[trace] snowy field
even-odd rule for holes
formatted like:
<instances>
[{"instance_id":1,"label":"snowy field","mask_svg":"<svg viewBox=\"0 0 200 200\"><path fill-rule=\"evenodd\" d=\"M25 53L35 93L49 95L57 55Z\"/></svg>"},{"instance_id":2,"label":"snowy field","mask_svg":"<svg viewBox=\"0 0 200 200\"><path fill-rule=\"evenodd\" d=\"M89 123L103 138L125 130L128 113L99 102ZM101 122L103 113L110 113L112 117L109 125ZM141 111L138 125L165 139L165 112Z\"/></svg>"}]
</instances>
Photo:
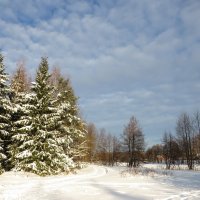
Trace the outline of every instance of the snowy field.
<instances>
[{"instance_id":1,"label":"snowy field","mask_svg":"<svg viewBox=\"0 0 200 200\"><path fill-rule=\"evenodd\" d=\"M88 167L81 170L76 174L73 175L63 176L39 177L35 175L26 173L12 172L5 173L0 176L0 200L81 200L146 200L150 199L165 200L184 200L188 199L195 200L200 200L200 172L184 171L172 171L167 175L160 173L152 174L147 176L141 175L137 175L133 176L126 172L126 167L116 167L112 168L103 166L89 165Z\"/></svg>"}]
</instances>

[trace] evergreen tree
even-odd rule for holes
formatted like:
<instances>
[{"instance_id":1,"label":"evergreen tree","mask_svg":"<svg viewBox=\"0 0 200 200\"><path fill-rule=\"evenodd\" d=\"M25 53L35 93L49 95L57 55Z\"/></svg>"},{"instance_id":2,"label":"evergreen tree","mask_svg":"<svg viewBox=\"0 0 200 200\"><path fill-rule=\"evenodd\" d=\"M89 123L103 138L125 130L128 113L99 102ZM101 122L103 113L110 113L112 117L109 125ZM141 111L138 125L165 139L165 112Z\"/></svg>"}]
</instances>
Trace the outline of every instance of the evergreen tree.
<instances>
[{"instance_id":1,"label":"evergreen tree","mask_svg":"<svg viewBox=\"0 0 200 200\"><path fill-rule=\"evenodd\" d=\"M16 155L18 151L18 147L20 147L23 143L25 139L24 137L26 137L26 133L23 129L24 126L26 126L27 120L29 113L29 101L31 96L30 91L30 86L28 82L27 75L24 65L24 62L20 62L17 67L16 71L11 79L11 83L12 99L11 99L14 109L13 108L12 119L12 144L10 145L11 159L12 162L14 166L15 166L18 161L19 160L15 160L15 155Z\"/></svg>"},{"instance_id":2,"label":"evergreen tree","mask_svg":"<svg viewBox=\"0 0 200 200\"><path fill-rule=\"evenodd\" d=\"M18 148L17 153L15 153L15 168L18 170L30 171L40 175L45 175L56 174L64 171L68 171L73 166L73 162L64 152L62 144L64 140L59 136L61 135L58 127L60 127L62 123L61 116L62 118L63 108L59 109L56 107L55 102L52 97L53 88L50 86L49 81L50 76L48 73L48 63L46 58L42 58L39 68L37 73L36 80L32 87L32 94L28 96L28 104L25 105L23 109L27 111L27 115L17 122L24 125L20 130L21 134L15 136L16 141L17 140L22 143Z\"/></svg>"},{"instance_id":3,"label":"evergreen tree","mask_svg":"<svg viewBox=\"0 0 200 200\"><path fill-rule=\"evenodd\" d=\"M0 168L5 170L10 170L11 166L10 159L9 145L11 144L11 125L10 120L11 122L11 117L12 107L10 101L10 90L7 84L8 79L8 75L5 72L5 68L3 62L3 57L0 53Z\"/></svg>"},{"instance_id":4,"label":"evergreen tree","mask_svg":"<svg viewBox=\"0 0 200 200\"><path fill-rule=\"evenodd\" d=\"M81 119L82 118L78 117L78 113L76 104L73 105L70 101L70 91L66 90L67 91L62 91L58 96L57 98L58 108L62 109L62 113L61 118L62 125L60 127L60 132L62 137L65 138L65 142L63 145L66 155L68 155L73 158L74 162L75 161L81 160L79 159L84 156L85 150L86 150L84 145L82 144L85 144L85 136L86 130L85 125ZM75 98L74 96L71 98Z\"/></svg>"},{"instance_id":5,"label":"evergreen tree","mask_svg":"<svg viewBox=\"0 0 200 200\"><path fill-rule=\"evenodd\" d=\"M61 77L60 71L58 68L54 68L51 79L50 80L51 84L55 87L54 94L55 99L57 99L57 103L58 107L63 108L62 120L62 124L61 129L62 136L67 141L62 145L64 145L65 153L77 161L78 160L85 155L86 151L85 145L86 127L85 123L83 121L79 116L77 101L78 98L75 96L74 91L71 85L69 77L68 79L67 79L62 76Z\"/></svg>"}]
</instances>

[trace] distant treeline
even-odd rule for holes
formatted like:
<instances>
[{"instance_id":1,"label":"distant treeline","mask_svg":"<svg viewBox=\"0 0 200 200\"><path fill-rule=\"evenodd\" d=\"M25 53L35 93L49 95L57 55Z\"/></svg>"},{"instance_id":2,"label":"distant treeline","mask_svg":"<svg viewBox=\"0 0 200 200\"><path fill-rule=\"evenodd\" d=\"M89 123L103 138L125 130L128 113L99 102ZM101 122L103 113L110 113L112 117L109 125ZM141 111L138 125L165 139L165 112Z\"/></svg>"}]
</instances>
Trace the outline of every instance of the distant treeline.
<instances>
[{"instance_id":1,"label":"distant treeline","mask_svg":"<svg viewBox=\"0 0 200 200\"><path fill-rule=\"evenodd\" d=\"M200 164L200 112L198 111L197 111L190 116L188 113L183 113L178 117L176 125L176 135L171 135L173 134L169 132L165 132L163 136L162 143L153 146L146 151L146 159L151 162L159 162L164 161L166 164L166 168L169 169L174 166L177 165L183 164L187 164L189 170L194 169L195 165L196 164Z\"/></svg>"},{"instance_id":2,"label":"distant treeline","mask_svg":"<svg viewBox=\"0 0 200 200\"><path fill-rule=\"evenodd\" d=\"M144 136L136 118L133 116L127 126L125 126L124 131L122 135L118 137L110 134L105 131L105 129L97 130L94 124L89 124L87 134L87 141L88 153L85 159L91 162L99 162L103 164L110 165L114 165L120 162L126 162L128 166L132 167L136 167L145 162L165 163L167 170L176 165L185 164L188 166L188 169L194 169L195 165L200 164L200 112L196 111L191 117L187 113L183 113L178 117L176 125L176 135L172 135L169 131L169 133L165 132L162 139L161 144L156 144L149 148L145 152L145 147Z\"/></svg>"}]
</instances>

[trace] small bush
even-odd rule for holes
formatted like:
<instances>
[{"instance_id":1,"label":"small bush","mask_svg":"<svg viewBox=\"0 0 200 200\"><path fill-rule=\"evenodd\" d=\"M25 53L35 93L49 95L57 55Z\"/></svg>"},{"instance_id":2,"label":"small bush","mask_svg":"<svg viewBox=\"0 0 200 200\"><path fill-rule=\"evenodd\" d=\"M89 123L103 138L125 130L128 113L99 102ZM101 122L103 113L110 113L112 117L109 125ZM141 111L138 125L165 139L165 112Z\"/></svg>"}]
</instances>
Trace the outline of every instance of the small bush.
<instances>
[{"instance_id":1,"label":"small bush","mask_svg":"<svg viewBox=\"0 0 200 200\"><path fill-rule=\"evenodd\" d=\"M121 176L124 177L132 175L133 176L139 175L142 176L148 176L152 177L159 176L170 176L173 174L169 171L165 170L159 170L142 167L138 167L140 168L131 168L121 171Z\"/></svg>"}]
</instances>

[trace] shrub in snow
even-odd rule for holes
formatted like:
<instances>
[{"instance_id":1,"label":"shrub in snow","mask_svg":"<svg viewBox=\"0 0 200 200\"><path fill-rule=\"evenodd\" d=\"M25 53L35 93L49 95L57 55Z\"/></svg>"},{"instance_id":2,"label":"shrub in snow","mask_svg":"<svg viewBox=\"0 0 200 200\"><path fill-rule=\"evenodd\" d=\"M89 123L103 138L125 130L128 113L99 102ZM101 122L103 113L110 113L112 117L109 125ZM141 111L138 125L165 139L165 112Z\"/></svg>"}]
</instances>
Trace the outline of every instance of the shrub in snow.
<instances>
[{"instance_id":1,"label":"shrub in snow","mask_svg":"<svg viewBox=\"0 0 200 200\"><path fill-rule=\"evenodd\" d=\"M135 176L137 175L146 176L154 177L157 176L167 176L172 175L172 173L166 170L159 170L142 167L138 167L140 168L129 168L125 170L122 171L121 174L123 177L129 176L133 176L131 175Z\"/></svg>"}]
</instances>

